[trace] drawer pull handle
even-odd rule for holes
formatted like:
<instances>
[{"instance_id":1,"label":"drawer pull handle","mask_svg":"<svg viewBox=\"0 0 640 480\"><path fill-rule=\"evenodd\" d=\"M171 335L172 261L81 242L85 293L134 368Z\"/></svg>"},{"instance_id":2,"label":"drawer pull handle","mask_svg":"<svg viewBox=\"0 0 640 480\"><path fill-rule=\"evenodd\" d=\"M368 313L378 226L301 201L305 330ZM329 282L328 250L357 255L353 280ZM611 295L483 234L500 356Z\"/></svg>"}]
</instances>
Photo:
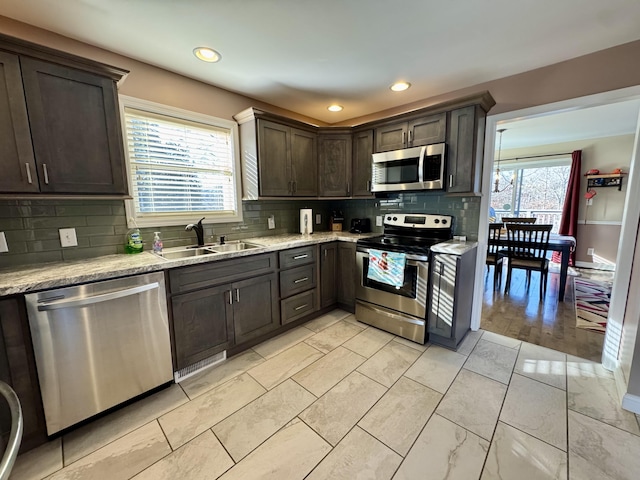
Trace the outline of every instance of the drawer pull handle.
<instances>
[{"instance_id":1,"label":"drawer pull handle","mask_svg":"<svg viewBox=\"0 0 640 480\"><path fill-rule=\"evenodd\" d=\"M295 260L303 259L308 257L308 254L304 254L302 255L298 255L293 257L294 261Z\"/></svg>"},{"instance_id":2,"label":"drawer pull handle","mask_svg":"<svg viewBox=\"0 0 640 480\"><path fill-rule=\"evenodd\" d=\"M305 278L298 279L294 281L294 284L296 284L307 281L308 279L308 277L303 277Z\"/></svg>"},{"instance_id":3,"label":"drawer pull handle","mask_svg":"<svg viewBox=\"0 0 640 480\"><path fill-rule=\"evenodd\" d=\"M297 307L293 310L298 311L308 306L308 304L304 304L302 305Z\"/></svg>"}]
</instances>

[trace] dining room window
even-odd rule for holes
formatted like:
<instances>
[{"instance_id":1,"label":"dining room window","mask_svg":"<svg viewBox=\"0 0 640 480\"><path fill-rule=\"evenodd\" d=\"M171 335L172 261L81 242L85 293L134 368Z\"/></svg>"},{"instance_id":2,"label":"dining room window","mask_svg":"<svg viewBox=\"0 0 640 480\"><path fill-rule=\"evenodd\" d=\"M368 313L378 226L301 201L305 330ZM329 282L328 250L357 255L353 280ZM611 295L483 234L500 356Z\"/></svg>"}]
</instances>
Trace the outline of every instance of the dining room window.
<instances>
[{"instance_id":1,"label":"dining room window","mask_svg":"<svg viewBox=\"0 0 640 480\"><path fill-rule=\"evenodd\" d=\"M500 187L498 192L491 192L491 206L495 212L497 222L503 217L537 217L536 223L553 225L552 233L557 233L560 223L564 203L571 165L571 157L562 158L535 160L528 161L519 160L502 161L499 182Z\"/></svg>"}]
</instances>

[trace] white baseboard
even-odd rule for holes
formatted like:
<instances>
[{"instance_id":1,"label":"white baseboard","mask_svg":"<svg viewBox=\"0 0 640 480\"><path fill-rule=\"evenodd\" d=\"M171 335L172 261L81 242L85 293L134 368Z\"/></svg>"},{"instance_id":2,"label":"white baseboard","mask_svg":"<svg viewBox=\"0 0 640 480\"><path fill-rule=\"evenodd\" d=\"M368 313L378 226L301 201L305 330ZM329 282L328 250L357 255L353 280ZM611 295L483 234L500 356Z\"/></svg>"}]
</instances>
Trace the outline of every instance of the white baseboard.
<instances>
[{"instance_id":1,"label":"white baseboard","mask_svg":"<svg viewBox=\"0 0 640 480\"><path fill-rule=\"evenodd\" d=\"M636 414L640 414L640 396L627 393L622 397L622 408L626 410L630 411Z\"/></svg>"},{"instance_id":2,"label":"white baseboard","mask_svg":"<svg viewBox=\"0 0 640 480\"><path fill-rule=\"evenodd\" d=\"M611 271L616 271L615 264L608 264L588 262L576 261L576 267L583 268L600 270Z\"/></svg>"},{"instance_id":3,"label":"white baseboard","mask_svg":"<svg viewBox=\"0 0 640 480\"><path fill-rule=\"evenodd\" d=\"M616 389L618 394L618 398L621 399L621 404L622 408L631 412L638 414L640 414L640 396L628 393L627 389L628 387L622 368L618 365L613 371L615 380Z\"/></svg>"}]
</instances>

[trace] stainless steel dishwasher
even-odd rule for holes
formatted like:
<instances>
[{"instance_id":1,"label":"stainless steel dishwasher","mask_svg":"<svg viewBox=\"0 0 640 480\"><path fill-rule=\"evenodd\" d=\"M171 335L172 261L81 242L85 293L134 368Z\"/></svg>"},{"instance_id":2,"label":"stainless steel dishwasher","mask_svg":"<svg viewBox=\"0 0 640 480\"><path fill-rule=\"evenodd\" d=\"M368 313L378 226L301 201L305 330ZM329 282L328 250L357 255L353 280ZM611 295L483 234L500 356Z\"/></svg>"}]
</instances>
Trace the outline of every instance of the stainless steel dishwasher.
<instances>
[{"instance_id":1,"label":"stainless steel dishwasher","mask_svg":"<svg viewBox=\"0 0 640 480\"><path fill-rule=\"evenodd\" d=\"M164 278L162 272L140 275L30 294L25 296L48 434L53 434L173 379Z\"/></svg>"}]
</instances>

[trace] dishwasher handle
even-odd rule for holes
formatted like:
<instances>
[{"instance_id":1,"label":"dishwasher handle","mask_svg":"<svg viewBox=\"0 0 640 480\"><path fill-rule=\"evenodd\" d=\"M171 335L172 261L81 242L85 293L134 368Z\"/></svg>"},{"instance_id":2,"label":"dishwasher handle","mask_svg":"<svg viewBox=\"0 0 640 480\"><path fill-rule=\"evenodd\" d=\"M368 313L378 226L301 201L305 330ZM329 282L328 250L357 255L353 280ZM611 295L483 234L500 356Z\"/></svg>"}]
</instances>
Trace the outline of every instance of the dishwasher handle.
<instances>
[{"instance_id":1,"label":"dishwasher handle","mask_svg":"<svg viewBox=\"0 0 640 480\"><path fill-rule=\"evenodd\" d=\"M147 291L158 288L160 286L158 282L154 282L148 284L102 294L81 298L77 298L44 302L37 307L39 311L55 310L57 309L79 307L100 303L141 293Z\"/></svg>"}]
</instances>

